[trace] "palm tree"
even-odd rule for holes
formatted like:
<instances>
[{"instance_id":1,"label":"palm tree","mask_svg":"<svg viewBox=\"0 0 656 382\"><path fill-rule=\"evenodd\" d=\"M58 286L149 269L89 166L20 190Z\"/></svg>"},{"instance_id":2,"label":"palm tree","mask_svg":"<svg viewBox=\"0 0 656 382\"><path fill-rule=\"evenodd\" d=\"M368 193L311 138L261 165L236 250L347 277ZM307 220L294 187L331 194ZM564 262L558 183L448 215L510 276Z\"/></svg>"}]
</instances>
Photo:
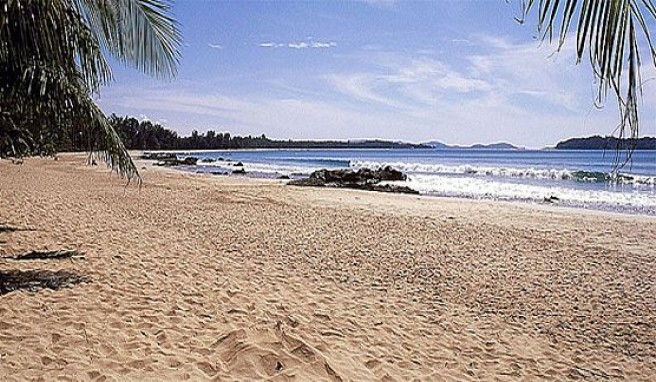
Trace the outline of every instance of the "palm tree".
<instances>
[{"instance_id":1,"label":"palm tree","mask_svg":"<svg viewBox=\"0 0 656 382\"><path fill-rule=\"evenodd\" d=\"M176 76L181 38L176 23L170 15L170 2L166 0L4 0L0 10L0 146L16 154L33 148L43 151L44 144L69 131L85 134L90 143L89 150L102 159L114 170L129 180L135 177L140 181L137 169L119 137L93 99L101 87L112 80L112 74L108 61L108 56L151 75L166 78Z\"/></svg>"},{"instance_id":2,"label":"palm tree","mask_svg":"<svg viewBox=\"0 0 656 382\"><path fill-rule=\"evenodd\" d=\"M650 36L648 20L656 21L656 5L650 0L540 0L537 5L535 0L521 0L522 16L518 21L523 22L530 11L537 6L538 32L543 40L557 38L559 51L563 46L571 25L575 22L576 32L577 64L587 55L598 87L595 103L599 106L604 104L610 90L617 99L620 118L617 131L620 138L627 136L637 139L639 131L639 97L642 93L641 67L642 63L641 54L647 53L652 63L656 68L656 53Z\"/></svg>"}]
</instances>

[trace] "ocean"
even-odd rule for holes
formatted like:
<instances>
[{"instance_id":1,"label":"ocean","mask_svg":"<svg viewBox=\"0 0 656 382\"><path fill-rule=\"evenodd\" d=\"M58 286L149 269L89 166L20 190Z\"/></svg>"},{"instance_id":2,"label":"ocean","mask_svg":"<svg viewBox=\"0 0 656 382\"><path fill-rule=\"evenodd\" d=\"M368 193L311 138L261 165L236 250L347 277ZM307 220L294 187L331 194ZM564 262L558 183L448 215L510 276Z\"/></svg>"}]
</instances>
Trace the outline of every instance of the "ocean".
<instances>
[{"instance_id":1,"label":"ocean","mask_svg":"<svg viewBox=\"0 0 656 382\"><path fill-rule=\"evenodd\" d=\"M312 149L308 150L230 150L181 153L179 157L190 156L216 159L215 163L200 162L187 170L214 173L231 172L237 162L242 162L248 176L275 178L284 175L294 178L306 176L318 169L343 169L376 168L389 165L406 173L409 179L402 183L426 195L555 204L564 206L652 215L656 215L656 151L634 151L631 161L618 167L617 154L614 150L601 151L538 150L406 149L374 150L336 150Z\"/></svg>"}]
</instances>

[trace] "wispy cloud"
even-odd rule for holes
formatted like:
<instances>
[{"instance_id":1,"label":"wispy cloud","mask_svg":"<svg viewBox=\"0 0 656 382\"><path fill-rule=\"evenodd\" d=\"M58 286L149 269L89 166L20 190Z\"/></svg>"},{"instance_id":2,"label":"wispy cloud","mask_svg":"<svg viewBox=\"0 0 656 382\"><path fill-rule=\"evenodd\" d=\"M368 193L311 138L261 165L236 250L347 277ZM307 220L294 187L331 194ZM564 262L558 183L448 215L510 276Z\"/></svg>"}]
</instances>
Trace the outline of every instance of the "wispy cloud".
<instances>
[{"instance_id":1,"label":"wispy cloud","mask_svg":"<svg viewBox=\"0 0 656 382\"><path fill-rule=\"evenodd\" d=\"M329 82L333 85L336 90L359 101L377 103L385 106L409 110L429 106L435 106L441 103L445 97L462 94L462 98L469 93L486 93L492 90L492 85L484 78L461 72L440 61L428 58L409 58L402 57L392 58L388 57L380 62L388 62L376 72L365 72L345 74L339 74L328 77Z\"/></svg>"},{"instance_id":2,"label":"wispy cloud","mask_svg":"<svg viewBox=\"0 0 656 382\"><path fill-rule=\"evenodd\" d=\"M303 49L323 49L336 47L338 43L331 41L316 41L309 39L311 40L285 43L269 42L264 42L259 44L260 47L267 48L280 48Z\"/></svg>"},{"instance_id":3,"label":"wispy cloud","mask_svg":"<svg viewBox=\"0 0 656 382\"><path fill-rule=\"evenodd\" d=\"M107 111L136 115L143 112L170 121L168 125L187 135L192 129L225 129L234 134L260 134L282 138L346 138L362 136L420 141L436 138L448 143L467 144L478 142L508 141L530 147L551 144L567 136L596 134L607 126L610 132L616 123L613 107L598 114L592 106L594 87L590 79L581 74L588 68L574 68L575 57L567 50L556 56L550 56L550 51L537 48L537 44L515 44L503 39L490 40L475 36L470 39L479 48L473 53L447 58L436 53L361 51L339 58L346 61L340 70L330 68L312 76L276 77L276 81L259 81L256 89L217 93L215 88L206 92L199 91L197 83L172 92L165 86L150 89L112 86L104 92L111 92L111 104L100 102ZM293 48L288 43L264 42L262 48L311 49L307 39L308 46Z\"/></svg>"},{"instance_id":4,"label":"wispy cloud","mask_svg":"<svg viewBox=\"0 0 656 382\"><path fill-rule=\"evenodd\" d=\"M217 49L223 49L223 46L218 44L208 43L208 45L210 48Z\"/></svg>"},{"instance_id":5,"label":"wispy cloud","mask_svg":"<svg viewBox=\"0 0 656 382\"><path fill-rule=\"evenodd\" d=\"M500 38L489 39L480 37L476 43L485 47L474 54L461 56L457 64L429 55L405 55L397 53L388 53L377 57L370 54L369 61L378 62L378 68L364 72L335 74L327 78L336 90L355 99L395 107L405 107L409 109L422 105L440 106L447 102L460 102L469 100L484 99L493 95L510 103L517 99L530 98L531 102L542 103L563 112L580 110L585 107L586 96L580 93L585 87L580 74L572 66L575 61L574 52L566 49L557 56L551 56L550 52L537 48L535 44L515 44ZM575 81L578 86L572 86Z\"/></svg>"},{"instance_id":6,"label":"wispy cloud","mask_svg":"<svg viewBox=\"0 0 656 382\"><path fill-rule=\"evenodd\" d=\"M381 8L390 8L396 4L398 0L360 0L360 1L370 5L373 6Z\"/></svg>"},{"instance_id":7,"label":"wispy cloud","mask_svg":"<svg viewBox=\"0 0 656 382\"><path fill-rule=\"evenodd\" d=\"M449 41L455 44L470 45L468 46L475 45L468 39L458 38L454 38Z\"/></svg>"},{"instance_id":8,"label":"wispy cloud","mask_svg":"<svg viewBox=\"0 0 656 382\"><path fill-rule=\"evenodd\" d=\"M282 44L271 42L266 42L264 43L260 43L259 45L260 47L269 48L274 48L286 46L283 44Z\"/></svg>"}]
</instances>

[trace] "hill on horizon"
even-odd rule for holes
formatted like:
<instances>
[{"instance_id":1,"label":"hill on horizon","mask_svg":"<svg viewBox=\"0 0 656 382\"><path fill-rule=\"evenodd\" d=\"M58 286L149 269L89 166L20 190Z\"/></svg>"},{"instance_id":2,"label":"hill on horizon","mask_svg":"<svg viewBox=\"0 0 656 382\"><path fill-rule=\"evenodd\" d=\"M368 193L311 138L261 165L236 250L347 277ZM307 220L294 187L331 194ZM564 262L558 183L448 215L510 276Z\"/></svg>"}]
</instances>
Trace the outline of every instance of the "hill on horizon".
<instances>
[{"instance_id":1,"label":"hill on horizon","mask_svg":"<svg viewBox=\"0 0 656 382\"><path fill-rule=\"evenodd\" d=\"M477 149L500 150L521 150L521 148L516 146L509 143L503 142L488 144L476 144L468 146L452 145L448 145L438 141L430 141L422 143L436 149Z\"/></svg>"},{"instance_id":2,"label":"hill on horizon","mask_svg":"<svg viewBox=\"0 0 656 382\"><path fill-rule=\"evenodd\" d=\"M554 149L561 150L631 150L656 150L656 137L628 138L622 138L622 139L611 136L604 137L597 135L594 136L581 138L571 138L557 143Z\"/></svg>"}]
</instances>

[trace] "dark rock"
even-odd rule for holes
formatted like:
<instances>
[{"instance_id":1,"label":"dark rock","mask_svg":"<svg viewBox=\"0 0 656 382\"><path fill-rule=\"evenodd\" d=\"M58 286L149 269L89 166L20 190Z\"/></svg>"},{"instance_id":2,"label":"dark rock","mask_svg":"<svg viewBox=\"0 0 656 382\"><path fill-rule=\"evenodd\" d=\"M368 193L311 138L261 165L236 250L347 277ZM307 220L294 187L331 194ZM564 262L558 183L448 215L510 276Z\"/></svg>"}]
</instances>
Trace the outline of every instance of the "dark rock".
<instances>
[{"instance_id":1,"label":"dark rock","mask_svg":"<svg viewBox=\"0 0 656 382\"><path fill-rule=\"evenodd\" d=\"M319 179L310 177L311 178L305 178L292 180L287 184L291 185L300 186L305 186L322 187L326 186L326 182Z\"/></svg>"},{"instance_id":2,"label":"dark rock","mask_svg":"<svg viewBox=\"0 0 656 382\"><path fill-rule=\"evenodd\" d=\"M233 166L238 167L243 167L243 163L242 162L238 162L234 164L233 165Z\"/></svg>"},{"instance_id":3,"label":"dark rock","mask_svg":"<svg viewBox=\"0 0 656 382\"><path fill-rule=\"evenodd\" d=\"M377 184L370 187L372 188L368 188L369 190L381 192L399 193L414 194L418 195L419 192L406 186L394 185L390 184L380 185Z\"/></svg>"},{"instance_id":4,"label":"dark rock","mask_svg":"<svg viewBox=\"0 0 656 382\"><path fill-rule=\"evenodd\" d=\"M393 185L389 184L383 185L377 184L383 181L402 181L407 179L407 176L400 171L394 169L389 166L377 170L373 170L364 168L357 171L347 170L331 170L323 169L314 172L307 178L292 180L288 184L297 186L330 187L340 187L375 191L401 193L419 194L419 192L406 186Z\"/></svg>"},{"instance_id":5,"label":"dark rock","mask_svg":"<svg viewBox=\"0 0 656 382\"><path fill-rule=\"evenodd\" d=\"M179 160L179 164L188 165L196 165L198 161L198 158L190 156L188 157L186 157L180 161Z\"/></svg>"},{"instance_id":6,"label":"dark rock","mask_svg":"<svg viewBox=\"0 0 656 382\"><path fill-rule=\"evenodd\" d=\"M291 178L287 175L281 175L276 179L289 179Z\"/></svg>"},{"instance_id":7,"label":"dark rock","mask_svg":"<svg viewBox=\"0 0 656 382\"><path fill-rule=\"evenodd\" d=\"M200 160L202 161L200 162L205 163L214 163L216 160L217 159L206 157Z\"/></svg>"},{"instance_id":8,"label":"dark rock","mask_svg":"<svg viewBox=\"0 0 656 382\"><path fill-rule=\"evenodd\" d=\"M240 168L240 169L233 170L232 173L233 174L237 174L242 175L247 173L244 168Z\"/></svg>"},{"instance_id":9,"label":"dark rock","mask_svg":"<svg viewBox=\"0 0 656 382\"><path fill-rule=\"evenodd\" d=\"M172 166L176 166L180 164L179 160L177 158L173 158L171 159L167 159L161 160L155 163L156 166L164 166L168 167Z\"/></svg>"},{"instance_id":10,"label":"dark rock","mask_svg":"<svg viewBox=\"0 0 656 382\"><path fill-rule=\"evenodd\" d=\"M198 158L194 157L187 157L181 160L177 159L177 157L172 157L174 158L166 158L155 163L156 166L164 166L169 167L181 165L186 165L193 166L197 164L198 160Z\"/></svg>"},{"instance_id":11,"label":"dark rock","mask_svg":"<svg viewBox=\"0 0 656 382\"><path fill-rule=\"evenodd\" d=\"M177 156L175 153L165 152L144 152L140 157L140 159L149 160L156 160L160 161L173 160L177 160Z\"/></svg>"},{"instance_id":12,"label":"dark rock","mask_svg":"<svg viewBox=\"0 0 656 382\"><path fill-rule=\"evenodd\" d=\"M359 171L345 170L330 170L324 169L313 172L310 176L310 178L318 179L328 183L377 183L381 181L402 181L407 179L407 176L400 171L394 169L389 166L375 170L364 168L357 170Z\"/></svg>"},{"instance_id":13,"label":"dark rock","mask_svg":"<svg viewBox=\"0 0 656 382\"><path fill-rule=\"evenodd\" d=\"M386 166L386 167L379 169L377 173L378 176L381 181L403 181L407 180L407 176L400 171L394 169L390 166Z\"/></svg>"}]
</instances>

